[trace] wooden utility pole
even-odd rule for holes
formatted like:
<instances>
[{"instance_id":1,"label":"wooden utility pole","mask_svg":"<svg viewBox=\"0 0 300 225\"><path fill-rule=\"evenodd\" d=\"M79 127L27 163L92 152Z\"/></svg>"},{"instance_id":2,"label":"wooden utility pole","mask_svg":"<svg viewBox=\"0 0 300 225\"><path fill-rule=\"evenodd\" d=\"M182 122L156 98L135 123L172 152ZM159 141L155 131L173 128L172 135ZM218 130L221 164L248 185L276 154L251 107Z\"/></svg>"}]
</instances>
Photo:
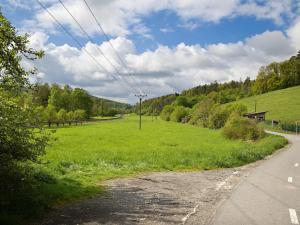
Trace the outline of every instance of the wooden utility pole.
<instances>
[{"instance_id":1,"label":"wooden utility pole","mask_svg":"<svg viewBox=\"0 0 300 225\"><path fill-rule=\"evenodd\" d=\"M142 114L141 111L142 99L148 95L144 94L136 94L135 96L139 98L139 118L140 116L139 121L139 128L141 131L142 121L142 117L141 119Z\"/></svg>"}]
</instances>

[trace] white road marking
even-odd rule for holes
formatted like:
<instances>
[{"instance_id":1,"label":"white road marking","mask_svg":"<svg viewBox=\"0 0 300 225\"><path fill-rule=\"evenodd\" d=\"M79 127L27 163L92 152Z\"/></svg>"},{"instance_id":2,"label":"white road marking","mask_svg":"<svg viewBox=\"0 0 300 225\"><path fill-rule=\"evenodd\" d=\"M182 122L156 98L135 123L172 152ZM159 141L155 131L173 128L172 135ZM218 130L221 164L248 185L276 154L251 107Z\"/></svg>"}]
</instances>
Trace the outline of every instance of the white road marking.
<instances>
[{"instance_id":1,"label":"white road marking","mask_svg":"<svg viewBox=\"0 0 300 225\"><path fill-rule=\"evenodd\" d=\"M295 210L296 209L289 209L290 217L292 225L293 224L299 224L298 217L297 219L297 214Z\"/></svg>"},{"instance_id":2,"label":"white road marking","mask_svg":"<svg viewBox=\"0 0 300 225\"><path fill-rule=\"evenodd\" d=\"M182 219L182 223L185 224L188 219L191 215L195 214L197 209L199 206L199 204L197 204L193 209L193 211L189 213L183 218Z\"/></svg>"},{"instance_id":3,"label":"white road marking","mask_svg":"<svg viewBox=\"0 0 300 225\"><path fill-rule=\"evenodd\" d=\"M297 163L295 163L294 166L297 167L300 165Z\"/></svg>"},{"instance_id":4,"label":"white road marking","mask_svg":"<svg viewBox=\"0 0 300 225\"><path fill-rule=\"evenodd\" d=\"M292 177L288 177L288 182L291 183L293 182L293 178Z\"/></svg>"}]
</instances>

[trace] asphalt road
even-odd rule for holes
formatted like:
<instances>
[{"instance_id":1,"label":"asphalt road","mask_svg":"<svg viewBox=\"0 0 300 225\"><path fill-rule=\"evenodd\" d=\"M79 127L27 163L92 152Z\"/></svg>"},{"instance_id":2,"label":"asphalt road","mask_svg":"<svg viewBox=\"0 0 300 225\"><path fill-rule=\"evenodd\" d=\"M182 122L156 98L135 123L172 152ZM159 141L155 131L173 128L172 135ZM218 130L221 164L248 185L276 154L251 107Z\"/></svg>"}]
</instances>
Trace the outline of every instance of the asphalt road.
<instances>
[{"instance_id":1,"label":"asphalt road","mask_svg":"<svg viewBox=\"0 0 300 225\"><path fill-rule=\"evenodd\" d=\"M291 142L287 150L283 151L261 164L250 172L249 176L244 179L236 188L230 196L218 209L210 225L278 225L299 224L300 219L296 217L300 215L300 136L283 134Z\"/></svg>"}]
</instances>

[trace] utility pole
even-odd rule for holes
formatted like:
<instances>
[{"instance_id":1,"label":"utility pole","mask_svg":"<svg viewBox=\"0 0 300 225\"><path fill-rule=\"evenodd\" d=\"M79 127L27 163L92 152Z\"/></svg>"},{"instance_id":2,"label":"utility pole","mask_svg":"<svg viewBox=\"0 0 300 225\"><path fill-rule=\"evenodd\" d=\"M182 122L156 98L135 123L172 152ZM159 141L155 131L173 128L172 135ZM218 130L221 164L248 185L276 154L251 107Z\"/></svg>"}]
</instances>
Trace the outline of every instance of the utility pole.
<instances>
[{"instance_id":1,"label":"utility pole","mask_svg":"<svg viewBox=\"0 0 300 225\"><path fill-rule=\"evenodd\" d=\"M255 111L253 112L256 112L256 109L257 103L255 99Z\"/></svg>"},{"instance_id":2,"label":"utility pole","mask_svg":"<svg viewBox=\"0 0 300 225\"><path fill-rule=\"evenodd\" d=\"M139 98L139 118L140 116L139 123L139 129L141 130L142 121L141 116L142 116L141 111L142 99L148 95L145 94L136 94L135 96Z\"/></svg>"}]
</instances>

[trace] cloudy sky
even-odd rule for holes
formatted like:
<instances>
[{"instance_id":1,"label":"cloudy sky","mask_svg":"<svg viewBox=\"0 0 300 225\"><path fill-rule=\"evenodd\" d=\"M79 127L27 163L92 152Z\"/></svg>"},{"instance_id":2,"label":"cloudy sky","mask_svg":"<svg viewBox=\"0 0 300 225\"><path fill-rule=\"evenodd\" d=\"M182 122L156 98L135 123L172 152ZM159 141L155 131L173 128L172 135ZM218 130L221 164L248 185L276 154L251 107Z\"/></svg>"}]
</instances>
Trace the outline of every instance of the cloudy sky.
<instances>
[{"instance_id":1,"label":"cloudy sky","mask_svg":"<svg viewBox=\"0 0 300 225\"><path fill-rule=\"evenodd\" d=\"M82 87L94 95L132 103L136 101L134 94L141 91L151 97L172 93L216 80L220 82L243 79L249 76L254 79L260 66L265 65L271 62L285 59L295 54L300 48L300 0L136 0L85 0L93 12L107 36L104 35L89 11L84 0L60 0L83 28L84 33L58 0L39 0L78 42L74 41L41 7L36 0L0 0L0 4L4 14L21 33L26 32L30 34L30 45L35 48L44 49L46 54L43 59L34 63L39 70L39 78L46 82L72 85L74 87ZM29 67L34 65L28 62L24 62L24 66Z\"/></svg>"}]
</instances>

